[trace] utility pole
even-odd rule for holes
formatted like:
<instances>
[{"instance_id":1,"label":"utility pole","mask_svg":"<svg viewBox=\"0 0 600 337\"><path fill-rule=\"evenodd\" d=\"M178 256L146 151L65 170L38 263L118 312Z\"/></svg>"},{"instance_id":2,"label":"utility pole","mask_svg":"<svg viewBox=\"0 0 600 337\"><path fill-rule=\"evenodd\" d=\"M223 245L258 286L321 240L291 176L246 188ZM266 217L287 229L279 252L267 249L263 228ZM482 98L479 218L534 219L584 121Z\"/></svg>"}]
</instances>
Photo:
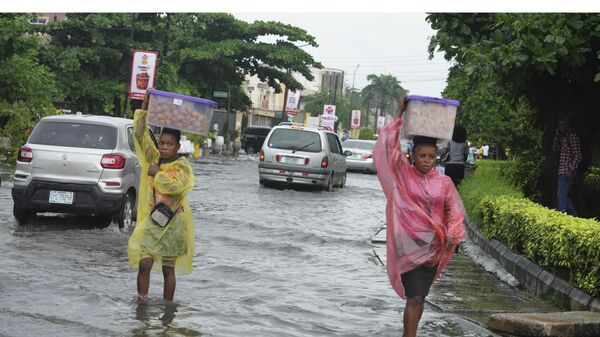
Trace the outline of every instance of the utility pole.
<instances>
[{"instance_id":1,"label":"utility pole","mask_svg":"<svg viewBox=\"0 0 600 337\"><path fill-rule=\"evenodd\" d=\"M351 98L350 105L349 128L352 124L352 114L353 106L354 92L355 78L356 72L358 69L360 65L361 64L357 64L357 66L353 74L352 89L352 93Z\"/></svg>"}]
</instances>

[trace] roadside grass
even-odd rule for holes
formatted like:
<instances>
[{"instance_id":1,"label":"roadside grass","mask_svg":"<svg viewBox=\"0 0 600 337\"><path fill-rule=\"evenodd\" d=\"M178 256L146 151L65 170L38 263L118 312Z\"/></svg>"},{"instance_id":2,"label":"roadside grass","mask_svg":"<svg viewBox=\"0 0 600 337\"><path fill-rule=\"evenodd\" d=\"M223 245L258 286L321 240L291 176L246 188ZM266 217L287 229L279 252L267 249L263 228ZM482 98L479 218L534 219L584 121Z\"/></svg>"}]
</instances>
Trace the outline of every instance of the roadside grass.
<instances>
[{"instance_id":1,"label":"roadside grass","mask_svg":"<svg viewBox=\"0 0 600 337\"><path fill-rule=\"evenodd\" d=\"M518 198L525 197L518 187L512 185L503 178L502 171L505 170L510 163L506 161L486 160L481 160L476 163L474 171L469 178L462 181L459 186L458 189L469 217L473 221L477 224L480 224L482 220L481 206L480 201L487 196L495 197L504 196L510 196Z\"/></svg>"}]
</instances>

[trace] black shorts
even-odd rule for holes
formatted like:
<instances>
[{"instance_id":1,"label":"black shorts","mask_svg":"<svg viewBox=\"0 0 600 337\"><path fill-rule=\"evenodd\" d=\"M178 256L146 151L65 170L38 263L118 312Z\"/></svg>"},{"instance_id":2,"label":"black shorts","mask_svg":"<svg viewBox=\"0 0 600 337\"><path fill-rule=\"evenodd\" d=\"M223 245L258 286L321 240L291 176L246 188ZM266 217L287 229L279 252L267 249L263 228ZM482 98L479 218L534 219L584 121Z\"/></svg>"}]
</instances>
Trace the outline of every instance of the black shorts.
<instances>
[{"instance_id":1,"label":"black shorts","mask_svg":"<svg viewBox=\"0 0 600 337\"><path fill-rule=\"evenodd\" d=\"M445 175L449 176L453 181L456 185L459 182L464 178L465 166L464 164L459 164L447 163L445 166Z\"/></svg>"},{"instance_id":2,"label":"black shorts","mask_svg":"<svg viewBox=\"0 0 600 337\"><path fill-rule=\"evenodd\" d=\"M437 265L432 267L422 265L412 270L405 273L401 274L401 278L405 293L407 297L423 296L423 297L427 296L431 287L435 273L437 269Z\"/></svg>"}]
</instances>

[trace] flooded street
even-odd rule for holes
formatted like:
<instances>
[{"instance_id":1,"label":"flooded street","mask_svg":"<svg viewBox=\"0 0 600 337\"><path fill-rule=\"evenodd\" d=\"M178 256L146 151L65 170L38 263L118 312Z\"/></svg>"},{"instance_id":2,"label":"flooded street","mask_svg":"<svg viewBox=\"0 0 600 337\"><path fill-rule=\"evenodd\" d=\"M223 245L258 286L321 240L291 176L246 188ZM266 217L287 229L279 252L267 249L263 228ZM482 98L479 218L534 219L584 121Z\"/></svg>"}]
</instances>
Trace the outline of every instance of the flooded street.
<instances>
[{"instance_id":1,"label":"flooded street","mask_svg":"<svg viewBox=\"0 0 600 337\"><path fill-rule=\"evenodd\" d=\"M174 304L162 303L162 274L152 273L148 305L138 305L136 299L136 270L129 269L127 263L127 236L119 232L115 223L105 228L89 227L86 218L50 216L38 216L32 225L17 227L12 216L10 167L3 167L0 194L0 336L401 336L403 301L392 290L383 266L377 260L370 238L384 222L385 199L375 175L349 173L346 188L329 192L265 188L258 185L257 158L243 156L238 159L207 159L193 164L196 174L196 187L188 197L196 224L196 251L193 274L178 277ZM498 336L470 319L441 305L427 305L418 336ZM500 288L512 289L461 255L462 263L470 266L468 271L493 278ZM447 296L453 291L451 284L440 282L432 291L432 298Z\"/></svg>"}]
</instances>

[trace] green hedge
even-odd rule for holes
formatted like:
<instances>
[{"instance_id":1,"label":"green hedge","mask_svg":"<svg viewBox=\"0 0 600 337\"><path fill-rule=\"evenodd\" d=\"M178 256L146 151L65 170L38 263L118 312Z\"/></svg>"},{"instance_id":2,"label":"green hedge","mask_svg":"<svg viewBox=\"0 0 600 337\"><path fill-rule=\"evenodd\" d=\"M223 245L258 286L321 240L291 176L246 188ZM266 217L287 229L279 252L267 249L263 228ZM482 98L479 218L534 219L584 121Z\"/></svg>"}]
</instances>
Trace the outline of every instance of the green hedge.
<instances>
[{"instance_id":1,"label":"green hedge","mask_svg":"<svg viewBox=\"0 0 600 337\"><path fill-rule=\"evenodd\" d=\"M498 197L485 197L481 202L482 221L480 225L485 236L499 240L512 250L525 255L542 267L551 271L556 275L567 280L592 296L600 296L600 222L593 219L576 218L547 208L523 198L502 196Z\"/></svg>"}]
</instances>

